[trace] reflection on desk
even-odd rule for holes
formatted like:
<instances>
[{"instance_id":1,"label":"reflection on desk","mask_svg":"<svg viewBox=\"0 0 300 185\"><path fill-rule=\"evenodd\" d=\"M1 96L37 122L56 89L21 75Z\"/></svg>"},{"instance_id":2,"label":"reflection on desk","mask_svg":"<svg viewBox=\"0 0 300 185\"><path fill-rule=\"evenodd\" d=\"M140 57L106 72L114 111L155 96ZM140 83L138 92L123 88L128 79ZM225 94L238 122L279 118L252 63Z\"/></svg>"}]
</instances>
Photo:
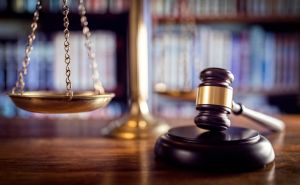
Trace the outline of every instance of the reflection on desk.
<instances>
[{"instance_id":1,"label":"reflection on desk","mask_svg":"<svg viewBox=\"0 0 300 185\"><path fill-rule=\"evenodd\" d=\"M0 118L0 185L11 184L128 184L132 185L137 184L210 184L214 185L219 184L229 185L252 184L300 184L300 116L280 116L287 124L286 132L278 134L271 134L254 123L244 119L233 117L233 124L258 129L269 138L275 150L276 156L276 163L266 168L252 172L225 174L220 173L216 174L198 171L184 170L180 168L172 167L155 160L153 152L154 143L156 138L152 138L148 140L117 140L100 137L100 129L109 122L93 120L88 121L78 120L40 120L8 119ZM166 120L173 126L194 124L192 120L180 120Z\"/></svg>"}]
</instances>

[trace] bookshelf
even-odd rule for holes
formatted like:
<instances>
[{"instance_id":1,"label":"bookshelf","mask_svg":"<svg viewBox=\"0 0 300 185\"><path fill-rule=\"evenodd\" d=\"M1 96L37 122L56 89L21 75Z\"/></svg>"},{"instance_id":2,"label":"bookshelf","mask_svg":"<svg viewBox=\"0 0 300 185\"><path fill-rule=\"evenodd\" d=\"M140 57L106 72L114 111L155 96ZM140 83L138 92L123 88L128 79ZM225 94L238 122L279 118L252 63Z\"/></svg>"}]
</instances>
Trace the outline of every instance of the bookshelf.
<instances>
[{"instance_id":1,"label":"bookshelf","mask_svg":"<svg viewBox=\"0 0 300 185\"><path fill-rule=\"evenodd\" d=\"M267 112L274 113L282 112L289 113L299 113L300 101L300 24L300 0L294 0L287 1L281 0L177 0L173 1L167 0L154 0L152 4L153 42L152 53L152 60L154 64L153 87L160 83L170 90L187 93L195 89L199 83L198 75L200 71L207 67L221 67L231 70L235 75L235 81L233 85L237 101L250 103L250 107ZM193 105L192 103L174 101L161 96L155 96L154 110L158 110L156 113L165 112L175 106L174 114L185 114L185 109Z\"/></svg>"},{"instance_id":2,"label":"bookshelf","mask_svg":"<svg viewBox=\"0 0 300 185\"><path fill-rule=\"evenodd\" d=\"M275 104L275 109L271 108L271 112L299 113L300 81L299 73L300 69L299 58L300 0L292 0L286 1L280 0L151 0L152 10L152 44L150 48L152 61L151 66L152 83L153 87L162 80L166 83L170 83L173 89L180 90L191 90L199 84L198 75L203 68L217 65L211 60L217 60L221 67L226 67L237 74L234 86L237 98L244 102L244 96L250 108L265 107L264 101L268 104ZM116 93L115 103L113 102L108 109L90 114L75 115L80 118L99 117L116 117L126 108L128 93L127 67L128 61L128 12L129 0L86 0L90 30L98 32L100 37L107 34L114 38L115 50L114 80L116 85L108 89ZM0 4L0 55L8 51L4 48L10 48L7 55L14 57L13 48L22 48L32 19L32 14L35 0L17 1L2 0ZM292 73L285 72L282 76L291 75L290 77L281 77L290 80L288 86L284 80L280 83L286 86L275 86L278 72L271 70L266 74L272 74L273 81L269 84L267 76L264 71L259 73L262 77L254 82L250 76L257 73L248 72L249 79L245 78L247 87L242 87L238 84L242 80L232 67L239 68L236 64L240 57L244 57L251 53L249 44L252 39L251 34L255 34L262 43L275 46L279 44L280 51L273 50L261 58L270 58L270 53L279 53L278 58L287 58L282 60L277 60L282 68L277 67L273 61L273 68L283 69L292 69ZM62 30L62 17L59 0L41 0L45 8L41 11L39 33L38 37L42 51L49 51L44 54L51 66L53 47L55 38L58 37L57 33ZM153 111L159 114L170 115L170 111L181 117L194 117L194 103L173 101L153 94L151 101ZM19 116L27 117L32 115L15 109L3 94L11 88L0 83L0 103L0 114L9 117ZM74 1L70 1L70 28L75 36L81 29L79 18ZM6 82L6 68L15 71L14 67L17 60L8 64L0 57L0 69L4 69L0 75L1 82ZM236 45L235 56L229 61L221 58L225 54L230 45ZM215 49L215 52L207 53L211 56L203 56L203 49ZM184 70L189 72L189 83L185 82ZM54 85L50 82L44 87L47 91L52 89ZM53 71L49 70L44 77L52 79ZM187 58L189 64L187 69L183 63L182 58ZM207 36L210 46L200 38ZM250 98L250 96L260 96L259 100ZM267 63L263 61L257 65L263 66ZM261 69L264 67L255 67L250 69ZM15 82L15 76L9 80ZM252 64L249 59L245 63ZM264 39L267 34L269 39ZM189 52L183 53L188 48ZM201 58L197 61L192 59ZM289 58L294 58L292 62ZM255 88L253 83L257 83ZM266 47L262 47L264 51Z\"/></svg>"},{"instance_id":3,"label":"bookshelf","mask_svg":"<svg viewBox=\"0 0 300 185\"><path fill-rule=\"evenodd\" d=\"M267 24L293 24L300 23L300 16L277 16L279 15L273 16L247 16L244 15L240 16L207 16L199 17L201 16L189 17L178 17L168 16L153 16L153 20L154 24L183 23L193 23L193 22L198 24L205 23L238 23Z\"/></svg>"},{"instance_id":4,"label":"bookshelf","mask_svg":"<svg viewBox=\"0 0 300 185\"><path fill-rule=\"evenodd\" d=\"M116 96L113 101L107 108L90 113L85 113L73 115L70 117L81 118L102 118L109 119L121 115L125 108L127 103L127 74L126 70L128 61L128 13L129 0L118 1L110 0L98 1L86 0L87 17L89 22L89 26L92 31L96 51L96 55L101 79L105 87L108 92L114 92ZM0 103L0 115L7 117L13 117L17 116L24 117L42 117L42 115L29 113L15 108L6 96L6 92L10 90L14 84L17 76L17 69L23 58L26 39L34 11L36 0L18 1L13 1L5 0L0 2L0 24L3 29L0 30L0 53L3 54L0 58L0 77L1 81L0 88L0 98L2 103ZM38 33L31 59L31 64L29 70L34 71L29 73L26 80L30 90L64 90L59 81L65 81L56 76L62 73L57 66L64 65L60 54L62 51L58 48L63 47L63 42L58 39L62 36L63 24L63 16L61 12L61 4L60 0L41 0L43 8L40 13ZM79 90L93 89L89 77L91 75L81 33L80 17L77 10L77 1L69 1L70 12L69 16L70 24L69 28L71 32L70 41L74 45L71 45L71 54L74 71L72 75L74 83L73 88ZM45 115L45 117L51 117L66 118L70 116L66 115Z\"/></svg>"}]
</instances>

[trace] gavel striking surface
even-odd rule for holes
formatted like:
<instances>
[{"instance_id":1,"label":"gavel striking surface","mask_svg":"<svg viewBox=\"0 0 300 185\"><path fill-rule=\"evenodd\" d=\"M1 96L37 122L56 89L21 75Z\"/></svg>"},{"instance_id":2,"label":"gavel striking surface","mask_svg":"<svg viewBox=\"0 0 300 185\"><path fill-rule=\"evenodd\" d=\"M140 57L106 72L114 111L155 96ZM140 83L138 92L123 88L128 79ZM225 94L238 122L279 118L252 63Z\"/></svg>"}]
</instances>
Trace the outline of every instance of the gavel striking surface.
<instances>
[{"instance_id":1,"label":"gavel striking surface","mask_svg":"<svg viewBox=\"0 0 300 185\"><path fill-rule=\"evenodd\" d=\"M271 163L274 159L274 152L272 146L266 138L260 135L257 131L249 129L236 127L231 127L225 131L221 132L215 132L209 131L192 126L185 126L170 129L168 133L159 138L156 144L155 149L156 156L159 160L168 162L174 165L180 165L186 167L212 171L231 171L250 170L264 167L267 164Z\"/></svg>"}]
</instances>

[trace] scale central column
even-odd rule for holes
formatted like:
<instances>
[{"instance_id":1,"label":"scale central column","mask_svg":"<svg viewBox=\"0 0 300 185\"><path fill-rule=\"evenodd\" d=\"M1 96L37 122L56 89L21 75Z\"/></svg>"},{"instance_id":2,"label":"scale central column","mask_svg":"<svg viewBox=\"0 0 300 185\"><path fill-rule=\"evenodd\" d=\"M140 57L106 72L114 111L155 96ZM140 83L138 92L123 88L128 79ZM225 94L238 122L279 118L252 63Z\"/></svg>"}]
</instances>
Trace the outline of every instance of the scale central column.
<instances>
[{"instance_id":1,"label":"scale central column","mask_svg":"<svg viewBox=\"0 0 300 185\"><path fill-rule=\"evenodd\" d=\"M170 128L167 124L157 120L150 114L147 103L148 93L148 81L149 83L148 74L149 69L148 62L148 39L146 19L147 19L147 7L150 11L149 1L145 0L131 0L130 5L129 34L130 44L129 42L130 49L129 58L130 56L129 73L130 102L129 112L119 119L114 121L102 130L102 134L113 137L125 139L140 139L163 134Z\"/></svg>"}]
</instances>

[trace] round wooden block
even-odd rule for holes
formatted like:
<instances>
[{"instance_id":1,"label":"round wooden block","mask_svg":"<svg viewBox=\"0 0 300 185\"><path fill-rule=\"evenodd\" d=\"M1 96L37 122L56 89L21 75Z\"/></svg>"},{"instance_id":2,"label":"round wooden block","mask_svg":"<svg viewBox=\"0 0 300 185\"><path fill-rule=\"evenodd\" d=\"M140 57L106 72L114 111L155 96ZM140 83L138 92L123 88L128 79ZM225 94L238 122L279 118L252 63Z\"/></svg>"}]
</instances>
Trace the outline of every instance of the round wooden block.
<instances>
[{"instance_id":1,"label":"round wooden block","mask_svg":"<svg viewBox=\"0 0 300 185\"><path fill-rule=\"evenodd\" d=\"M157 140L155 147L155 152L157 159L165 161L175 165L179 165L194 168L221 171L227 171L250 170L264 167L266 165L274 161L275 155L272 147L269 141L264 137L260 135L257 131L245 128L231 127L225 131L221 132L215 132L209 131L192 126L185 126L171 129Z\"/></svg>"}]
</instances>

